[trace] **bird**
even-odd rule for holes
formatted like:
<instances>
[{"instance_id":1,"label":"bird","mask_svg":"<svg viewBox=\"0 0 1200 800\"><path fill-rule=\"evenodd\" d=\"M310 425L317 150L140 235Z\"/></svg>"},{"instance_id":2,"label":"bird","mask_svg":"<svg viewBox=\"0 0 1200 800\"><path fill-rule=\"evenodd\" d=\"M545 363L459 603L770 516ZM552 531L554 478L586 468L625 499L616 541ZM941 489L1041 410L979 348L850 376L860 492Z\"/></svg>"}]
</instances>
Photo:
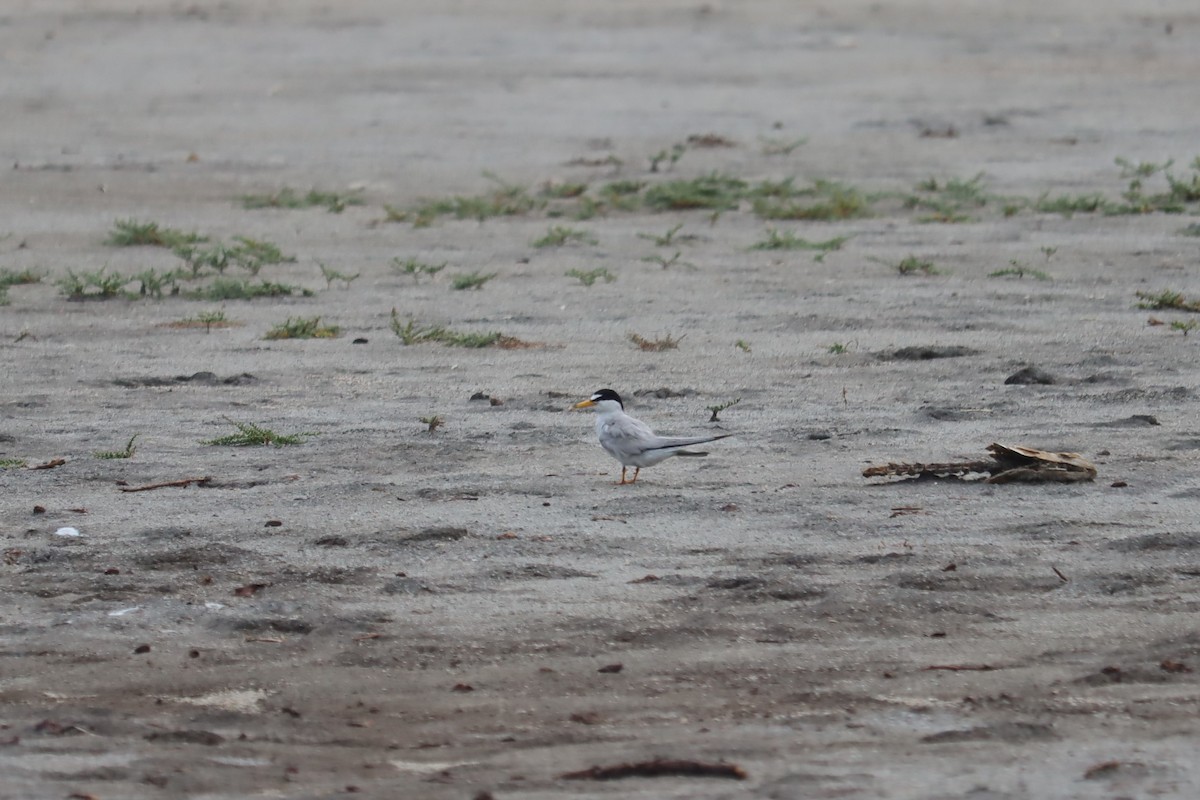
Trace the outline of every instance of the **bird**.
<instances>
[{"instance_id":1,"label":"bird","mask_svg":"<svg viewBox=\"0 0 1200 800\"><path fill-rule=\"evenodd\" d=\"M635 484L641 468L655 465L673 456L704 457L708 452L686 450L690 446L715 441L732 435L684 437L666 437L658 435L645 423L625 413L623 401L616 391L607 388L598 390L587 399L575 404L574 409L594 408L597 413L596 430L601 446L622 464L621 479L617 485ZM635 468L632 480L626 480L627 469L630 465Z\"/></svg>"}]
</instances>

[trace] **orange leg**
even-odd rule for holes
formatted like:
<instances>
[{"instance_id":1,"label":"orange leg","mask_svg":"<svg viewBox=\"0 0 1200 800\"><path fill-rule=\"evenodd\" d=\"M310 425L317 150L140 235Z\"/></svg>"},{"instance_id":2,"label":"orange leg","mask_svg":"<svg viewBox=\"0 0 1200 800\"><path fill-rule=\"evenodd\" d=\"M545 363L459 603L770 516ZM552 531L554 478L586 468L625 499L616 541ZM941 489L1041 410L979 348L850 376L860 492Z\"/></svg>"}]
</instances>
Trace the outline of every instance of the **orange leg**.
<instances>
[{"instance_id":1,"label":"orange leg","mask_svg":"<svg viewBox=\"0 0 1200 800\"><path fill-rule=\"evenodd\" d=\"M635 467L635 472L632 479L629 483L636 483L638 476L640 472L640 467Z\"/></svg>"},{"instance_id":2,"label":"orange leg","mask_svg":"<svg viewBox=\"0 0 1200 800\"><path fill-rule=\"evenodd\" d=\"M623 465L621 474L621 478L617 485L624 485L627 483L626 478L626 470L627 468Z\"/></svg>"}]
</instances>

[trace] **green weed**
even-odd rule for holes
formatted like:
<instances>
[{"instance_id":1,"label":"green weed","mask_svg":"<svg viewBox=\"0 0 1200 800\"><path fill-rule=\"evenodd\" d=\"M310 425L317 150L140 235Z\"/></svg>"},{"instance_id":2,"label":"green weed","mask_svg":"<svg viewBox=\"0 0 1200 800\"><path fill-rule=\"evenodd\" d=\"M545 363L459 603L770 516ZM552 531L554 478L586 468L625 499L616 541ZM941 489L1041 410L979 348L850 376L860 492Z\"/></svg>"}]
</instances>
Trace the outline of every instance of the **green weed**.
<instances>
[{"instance_id":1,"label":"green weed","mask_svg":"<svg viewBox=\"0 0 1200 800\"><path fill-rule=\"evenodd\" d=\"M931 261L920 259L911 255L906 257L893 266L900 275L912 275L916 274L929 275L934 275L942 273Z\"/></svg>"},{"instance_id":2,"label":"green weed","mask_svg":"<svg viewBox=\"0 0 1200 800\"><path fill-rule=\"evenodd\" d=\"M410 275L414 278L414 282L419 282L419 277L421 274L432 276L443 270L447 265L447 261L437 265L421 262L411 258L402 261L396 256L392 261L392 271L397 274L406 275Z\"/></svg>"},{"instance_id":3,"label":"green weed","mask_svg":"<svg viewBox=\"0 0 1200 800\"><path fill-rule=\"evenodd\" d=\"M1190 331L1196 329L1200 324L1200 323L1193 319L1188 321L1173 320L1170 324L1171 329L1181 331L1185 337Z\"/></svg>"},{"instance_id":4,"label":"green weed","mask_svg":"<svg viewBox=\"0 0 1200 800\"><path fill-rule=\"evenodd\" d=\"M968 221L972 218L969 213L986 206L991 198L984 190L982 172L969 179L953 178L943 181L931 178L917 184L915 192L904 199L907 207L930 212L917 219L923 222L933 222L956 223Z\"/></svg>"},{"instance_id":5,"label":"green weed","mask_svg":"<svg viewBox=\"0 0 1200 800\"><path fill-rule=\"evenodd\" d=\"M546 234L530 243L536 248L559 247L571 244L584 244L593 245L598 244L598 240L586 231L557 225L549 228Z\"/></svg>"},{"instance_id":6,"label":"green weed","mask_svg":"<svg viewBox=\"0 0 1200 800\"><path fill-rule=\"evenodd\" d=\"M505 343L509 338L498 332L478 333L466 333L454 331L441 326L420 326L413 317L402 324L398 314L394 308L391 313L390 327L397 337L406 345L410 345L426 342L438 342L448 346L471 348L482 348Z\"/></svg>"},{"instance_id":7,"label":"green weed","mask_svg":"<svg viewBox=\"0 0 1200 800\"><path fill-rule=\"evenodd\" d=\"M358 193L350 193L346 194L322 191L314 189L303 194L291 188L285 187L274 193L242 195L241 200L243 208L250 209L278 208L289 209L300 209L320 206L332 213L342 213L347 206L361 206L364 201Z\"/></svg>"},{"instance_id":8,"label":"green weed","mask_svg":"<svg viewBox=\"0 0 1200 800\"><path fill-rule=\"evenodd\" d=\"M539 193L543 197L555 199L567 199L576 198L584 194L588 188L588 184L577 182L569 182L559 183L547 182L542 187Z\"/></svg>"},{"instance_id":9,"label":"green weed","mask_svg":"<svg viewBox=\"0 0 1200 800\"><path fill-rule=\"evenodd\" d=\"M93 453L93 456L98 459L105 459L109 460L116 459L128 459L132 457L136 449L134 443L140 434L135 433L130 439L123 450L111 451L98 451Z\"/></svg>"},{"instance_id":10,"label":"green weed","mask_svg":"<svg viewBox=\"0 0 1200 800\"><path fill-rule=\"evenodd\" d=\"M544 202L530 195L525 188L505 182L490 172L485 172L484 176L497 184L497 188L491 192L476 196L461 196L424 202L409 214L416 226L427 225L436 217L448 215L461 219L476 219L480 221L495 217L524 215L535 209L543 206Z\"/></svg>"},{"instance_id":11,"label":"green weed","mask_svg":"<svg viewBox=\"0 0 1200 800\"><path fill-rule=\"evenodd\" d=\"M435 433L437 429L445 424L445 420L441 416L435 415L428 416L419 418L419 421L427 426L427 433Z\"/></svg>"},{"instance_id":12,"label":"green weed","mask_svg":"<svg viewBox=\"0 0 1200 800\"><path fill-rule=\"evenodd\" d=\"M9 469L24 468L27 464L26 460L17 458L4 458L0 460L0 469Z\"/></svg>"},{"instance_id":13,"label":"green weed","mask_svg":"<svg viewBox=\"0 0 1200 800\"><path fill-rule=\"evenodd\" d=\"M1048 193L1040 196L1033 204L1034 211L1041 213L1056 213L1069 219L1076 213L1095 213L1104 210L1108 205L1102 194L1097 193L1080 195L1060 195L1056 197L1050 197Z\"/></svg>"},{"instance_id":14,"label":"green weed","mask_svg":"<svg viewBox=\"0 0 1200 800\"><path fill-rule=\"evenodd\" d=\"M741 402L741 398L736 398L734 400L719 404L705 407L711 412L711 416L708 422L720 422L718 415L721 411L723 411Z\"/></svg>"},{"instance_id":15,"label":"green weed","mask_svg":"<svg viewBox=\"0 0 1200 800\"><path fill-rule=\"evenodd\" d=\"M1188 300L1182 293L1171 290L1164 290L1157 294L1140 291L1136 291L1136 296L1139 300L1138 308L1160 310L1179 310L1193 312L1200 312L1200 300Z\"/></svg>"},{"instance_id":16,"label":"green weed","mask_svg":"<svg viewBox=\"0 0 1200 800\"><path fill-rule=\"evenodd\" d=\"M237 432L201 442L203 444L213 446L259 446L272 445L277 446L294 445L302 443L304 438L316 435L311 433L279 434L269 429L250 423L238 422L226 417L226 421L235 426Z\"/></svg>"},{"instance_id":17,"label":"green weed","mask_svg":"<svg viewBox=\"0 0 1200 800\"><path fill-rule=\"evenodd\" d=\"M768 228L766 232L766 238L752 245L750 249L755 250L793 250L797 249L827 252L837 250L851 237L837 237L824 241L810 241L787 231L782 232L773 228Z\"/></svg>"},{"instance_id":18,"label":"green weed","mask_svg":"<svg viewBox=\"0 0 1200 800\"><path fill-rule=\"evenodd\" d=\"M28 268L17 272L6 269L0 271L0 286L6 287L16 285L32 284L41 282L43 276Z\"/></svg>"},{"instance_id":19,"label":"green weed","mask_svg":"<svg viewBox=\"0 0 1200 800\"><path fill-rule=\"evenodd\" d=\"M235 236L233 245L215 243L205 247L198 247L194 245L185 245L174 248L175 255L184 260L191 271L193 278L201 277L204 269L208 268L222 275L229 266L234 265L241 267L253 276L257 276L262 267L267 264L275 264L296 261L295 256L284 255L278 246L268 241L257 240L242 236Z\"/></svg>"},{"instance_id":20,"label":"green weed","mask_svg":"<svg viewBox=\"0 0 1200 800\"><path fill-rule=\"evenodd\" d=\"M988 277L998 278L1001 277L1013 277L1020 279L1028 276L1041 281L1053 281L1052 276L1041 270L1031 268L1019 261L1015 260L1010 260L1010 267L994 271L989 273Z\"/></svg>"},{"instance_id":21,"label":"green weed","mask_svg":"<svg viewBox=\"0 0 1200 800\"><path fill-rule=\"evenodd\" d=\"M220 328L229 327L240 324L229 320L223 310L212 310L199 313L194 317L188 317L171 324L171 327L188 328L204 327L206 333L210 333L212 327Z\"/></svg>"},{"instance_id":22,"label":"green weed","mask_svg":"<svg viewBox=\"0 0 1200 800\"><path fill-rule=\"evenodd\" d=\"M669 149L662 150L650 157L650 173L658 172L660 164L666 162L668 168L673 167L680 159L686 151L686 146L680 142L672 145Z\"/></svg>"},{"instance_id":23,"label":"green weed","mask_svg":"<svg viewBox=\"0 0 1200 800\"><path fill-rule=\"evenodd\" d=\"M735 347L739 349L746 353L752 352L751 347L748 342L739 338L735 343Z\"/></svg>"},{"instance_id":24,"label":"green weed","mask_svg":"<svg viewBox=\"0 0 1200 800\"><path fill-rule=\"evenodd\" d=\"M327 289L331 288L333 282L339 280L344 284L343 288L348 289L352 281L360 277L361 273L356 273L353 275L347 275L327 266L321 262L317 262L323 276L327 282Z\"/></svg>"},{"instance_id":25,"label":"green weed","mask_svg":"<svg viewBox=\"0 0 1200 800\"><path fill-rule=\"evenodd\" d=\"M169 286L172 294L178 293L177 278L174 270L161 273L153 269L148 269L132 276L131 280L139 282L138 296L160 299L163 295L163 291Z\"/></svg>"},{"instance_id":26,"label":"green weed","mask_svg":"<svg viewBox=\"0 0 1200 800\"><path fill-rule=\"evenodd\" d=\"M789 155L797 149L807 143L808 137L802 137L789 140L769 138L762 138L762 153L767 156L782 155Z\"/></svg>"},{"instance_id":27,"label":"green weed","mask_svg":"<svg viewBox=\"0 0 1200 800\"><path fill-rule=\"evenodd\" d=\"M643 198L644 205L651 210L664 211L707 209L720 211L736 208L747 189L746 181L714 172L708 175L688 180L676 180L655 185L645 191Z\"/></svg>"},{"instance_id":28,"label":"green weed","mask_svg":"<svg viewBox=\"0 0 1200 800\"><path fill-rule=\"evenodd\" d=\"M499 273L492 273L484 274L477 271L475 272L458 274L453 277L451 282L452 288L456 290L479 289L489 281L496 277Z\"/></svg>"},{"instance_id":29,"label":"green weed","mask_svg":"<svg viewBox=\"0 0 1200 800\"><path fill-rule=\"evenodd\" d=\"M583 271L576 269L571 269L564 274L568 277L573 277L579 280L582 285L589 287L593 285L598 279L603 279L605 283L610 283L616 280L616 277L611 274L606 268L597 268L589 271Z\"/></svg>"},{"instance_id":30,"label":"green weed","mask_svg":"<svg viewBox=\"0 0 1200 800\"><path fill-rule=\"evenodd\" d=\"M42 276L27 268L20 272L16 272L9 270L0 270L0 305L8 305L10 301L8 291L10 286L37 283L41 281Z\"/></svg>"},{"instance_id":31,"label":"green weed","mask_svg":"<svg viewBox=\"0 0 1200 800\"><path fill-rule=\"evenodd\" d=\"M759 186L754 194L753 210L756 215L764 219L783 220L834 220L866 217L872 213L870 202L860 190L834 182L817 180L811 188L803 190L795 190L788 181L780 183L765 183Z\"/></svg>"},{"instance_id":32,"label":"green weed","mask_svg":"<svg viewBox=\"0 0 1200 800\"><path fill-rule=\"evenodd\" d=\"M284 322L273 327L265 334L264 338L270 340L328 338L337 338L340 329L336 326L320 325L320 316L308 318L300 317L294 318L290 317Z\"/></svg>"},{"instance_id":33,"label":"green weed","mask_svg":"<svg viewBox=\"0 0 1200 800\"><path fill-rule=\"evenodd\" d=\"M638 238L652 241L656 246L663 247L671 246L677 242L690 241L698 238L694 235L678 235L683 227L683 223L679 223L660 235L648 233L637 233Z\"/></svg>"},{"instance_id":34,"label":"green weed","mask_svg":"<svg viewBox=\"0 0 1200 800\"><path fill-rule=\"evenodd\" d=\"M655 352L669 350L678 349L680 343L686 335L675 338L668 334L661 338L652 340L646 338L635 332L628 333L629 340L637 346L640 350Z\"/></svg>"},{"instance_id":35,"label":"green weed","mask_svg":"<svg viewBox=\"0 0 1200 800\"><path fill-rule=\"evenodd\" d=\"M664 270L675 265L693 267L695 266L685 261L681 261L681 251L676 251L671 257L667 258L657 254L649 256L643 257L641 261L659 265Z\"/></svg>"},{"instance_id":36,"label":"green weed","mask_svg":"<svg viewBox=\"0 0 1200 800\"><path fill-rule=\"evenodd\" d=\"M310 290L285 284L263 281L256 283L243 279L217 278L210 285L189 294L190 298L218 302L228 300L249 300L268 297L290 296L297 293L310 298L314 293Z\"/></svg>"},{"instance_id":37,"label":"green weed","mask_svg":"<svg viewBox=\"0 0 1200 800\"><path fill-rule=\"evenodd\" d=\"M116 273L108 273L104 267L98 270L78 274L69 269L66 277L59 279L56 283L62 293L72 300L99 299L109 299L119 296L124 285L131 280Z\"/></svg>"},{"instance_id":38,"label":"green weed","mask_svg":"<svg viewBox=\"0 0 1200 800\"><path fill-rule=\"evenodd\" d=\"M105 243L112 246L153 246L173 248L183 245L206 241L207 238L197 233L162 227L156 222L140 222L135 219L117 219Z\"/></svg>"}]
</instances>

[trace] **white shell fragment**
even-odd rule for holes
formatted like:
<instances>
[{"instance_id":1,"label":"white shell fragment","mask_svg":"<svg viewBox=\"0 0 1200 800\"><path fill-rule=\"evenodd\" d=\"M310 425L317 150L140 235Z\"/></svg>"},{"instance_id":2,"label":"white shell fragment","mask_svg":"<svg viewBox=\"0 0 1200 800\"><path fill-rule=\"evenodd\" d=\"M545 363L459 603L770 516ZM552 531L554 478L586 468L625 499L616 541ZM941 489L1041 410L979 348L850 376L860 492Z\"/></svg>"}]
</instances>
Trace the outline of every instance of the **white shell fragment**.
<instances>
[{"instance_id":1,"label":"white shell fragment","mask_svg":"<svg viewBox=\"0 0 1200 800\"><path fill-rule=\"evenodd\" d=\"M77 529L73 527L61 527L55 531L55 535L69 537L77 537L81 536L81 532Z\"/></svg>"}]
</instances>

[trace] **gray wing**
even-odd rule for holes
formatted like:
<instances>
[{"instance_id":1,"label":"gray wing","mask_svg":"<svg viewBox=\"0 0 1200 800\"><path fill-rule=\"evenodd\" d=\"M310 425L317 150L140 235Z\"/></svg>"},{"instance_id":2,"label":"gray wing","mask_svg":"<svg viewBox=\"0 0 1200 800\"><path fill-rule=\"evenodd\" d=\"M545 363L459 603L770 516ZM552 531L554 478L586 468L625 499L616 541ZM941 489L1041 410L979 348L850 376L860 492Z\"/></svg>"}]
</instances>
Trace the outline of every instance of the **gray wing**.
<instances>
[{"instance_id":1,"label":"gray wing","mask_svg":"<svg viewBox=\"0 0 1200 800\"><path fill-rule=\"evenodd\" d=\"M636 457L647 450L659 446L662 440L645 423L628 416L617 416L604 424L600 431L600 439L603 447L618 459Z\"/></svg>"},{"instance_id":2,"label":"gray wing","mask_svg":"<svg viewBox=\"0 0 1200 800\"><path fill-rule=\"evenodd\" d=\"M725 438L731 434L712 436L686 437L657 436L645 423L631 417L625 416L615 418L604 425L601 440L604 447L617 458L632 458L648 453L668 451Z\"/></svg>"}]
</instances>

